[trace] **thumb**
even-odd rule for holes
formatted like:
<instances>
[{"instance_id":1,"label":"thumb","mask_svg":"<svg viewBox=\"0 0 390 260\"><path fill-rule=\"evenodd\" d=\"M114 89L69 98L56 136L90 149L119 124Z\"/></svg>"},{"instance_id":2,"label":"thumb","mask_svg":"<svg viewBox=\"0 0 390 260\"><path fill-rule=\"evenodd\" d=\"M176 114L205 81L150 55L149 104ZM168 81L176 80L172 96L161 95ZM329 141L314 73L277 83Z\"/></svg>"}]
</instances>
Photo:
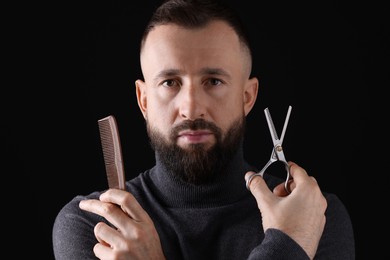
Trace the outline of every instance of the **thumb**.
<instances>
[{"instance_id":1,"label":"thumb","mask_svg":"<svg viewBox=\"0 0 390 260\"><path fill-rule=\"evenodd\" d=\"M259 209L261 205L268 204L274 198L274 194L272 192L268 187L262 176L258 175L254 176L255 172L250 171L245 174L245 179L247 183L247 186L250 191L255 198L258 204Z\"/></svg>"}]
</instances>

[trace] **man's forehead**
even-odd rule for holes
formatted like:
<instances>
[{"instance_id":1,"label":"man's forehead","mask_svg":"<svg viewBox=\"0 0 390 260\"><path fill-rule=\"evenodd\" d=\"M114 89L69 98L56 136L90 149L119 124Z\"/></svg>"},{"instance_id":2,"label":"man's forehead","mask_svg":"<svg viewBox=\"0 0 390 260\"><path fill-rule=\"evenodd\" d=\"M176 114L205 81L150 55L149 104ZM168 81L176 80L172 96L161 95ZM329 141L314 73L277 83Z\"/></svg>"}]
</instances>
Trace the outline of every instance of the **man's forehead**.
<instances>
[{"instance_id":1,"label":"man's forehead","mask_svg":"<svg viewBox=\"0 0 390 260\"><path fill-rule=\"evenodd\" d=\"M183 65L190 66L196 64L196 70L205 66L219 68L224 68L228 71L232 70L231 66L235 66L244 67L250 71L250 60L247 49L243 46L234 30L226 22L217 20L209 23L205 26L197 28L187 28L174 24L165 24L156 26L149 34L143 47L141 55L141 64L151 66L156 65L161 69L161 67L166 67L162 69L178 69L178 62ZM230 64L226 69L227 63Z\"/></svg>"},{"instance_id":2,"label":"man's forehead","mask_svg":"<svg viewBox=\"0 0 390 260\"><path fill-rule=\"evenodd\" d=\"M146 43L150 39L154 41L157 38L164 37L164 36L168 38L173 37L177 40L182 34L183 36L188 35L209 35L210 37L214 35L220 35L220 37L235 39L238 41L238 36L230 25L224 21L220 20L213 20L206 24L198 27L187 27L172 23L157 25L151 30L145 40Z\"/></svg>"}]
</instances>

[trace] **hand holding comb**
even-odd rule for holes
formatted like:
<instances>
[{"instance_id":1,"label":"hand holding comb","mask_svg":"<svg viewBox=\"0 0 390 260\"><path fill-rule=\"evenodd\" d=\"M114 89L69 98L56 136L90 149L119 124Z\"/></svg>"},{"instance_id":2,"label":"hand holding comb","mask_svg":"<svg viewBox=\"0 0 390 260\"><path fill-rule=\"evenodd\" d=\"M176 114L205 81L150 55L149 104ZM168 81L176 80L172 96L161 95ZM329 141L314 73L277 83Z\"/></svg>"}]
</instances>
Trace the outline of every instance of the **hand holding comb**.
<instances>
[{"instance_id":1,"label":"hand holding comb","mask_svg":"<svg viewBox=\"0 0 390 260\"><path fill-rule=\"evenodd\" d=\"M116 121L114 116L111 115L97 121L99 128L102 147L105 165L106 172L108 183L109 188L115 188L125 190L125 176L122 158L122 152L120 142L119 133Z\"/></svg>"}]
</instances>

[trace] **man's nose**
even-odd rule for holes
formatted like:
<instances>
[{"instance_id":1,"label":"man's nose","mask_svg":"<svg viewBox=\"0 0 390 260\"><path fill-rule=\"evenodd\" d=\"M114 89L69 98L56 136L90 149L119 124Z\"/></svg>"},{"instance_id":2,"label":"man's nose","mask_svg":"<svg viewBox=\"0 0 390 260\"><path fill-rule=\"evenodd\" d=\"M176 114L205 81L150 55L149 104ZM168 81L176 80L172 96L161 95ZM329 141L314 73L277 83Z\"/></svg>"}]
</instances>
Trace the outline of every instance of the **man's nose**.
<instances>
[{"instance_id":1,"label":"man's nose","mask_svg":"<svg viewBox=\"0 0 390 260\"><path fill-rule=\"evenodd\" d=\"M200 118L204 118L205 114L205 106L203 105L206 101L202 94L202 90L197 89L195 86L191 86L187 88L182 88L180 95L179 108L179 113L181 117L188 120L192 120L192 121Z\"/></svg>"}]
</instances>

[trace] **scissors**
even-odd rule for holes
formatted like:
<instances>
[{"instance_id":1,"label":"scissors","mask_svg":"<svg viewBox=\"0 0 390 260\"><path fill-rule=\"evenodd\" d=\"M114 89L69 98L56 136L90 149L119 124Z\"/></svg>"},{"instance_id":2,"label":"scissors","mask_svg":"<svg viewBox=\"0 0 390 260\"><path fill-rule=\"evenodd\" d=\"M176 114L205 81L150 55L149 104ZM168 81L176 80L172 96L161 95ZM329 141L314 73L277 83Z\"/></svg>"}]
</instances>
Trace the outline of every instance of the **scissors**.
<instances>
[{"instance_id":1,"label":"scissors","mask_svg":"<svg viewBox=\"0 0 390 260\"><path fill-rule=\"evenodd\" d=\"M284 124L280 140L278 136L268 108L264 110L270 132L273 142L274 147L273 147L270 159L262 169L261 171L252 175L247 179L246 183L246 187L249 191L249 186L252 179L256 176L263 176L268 167L273 163L277 161L282 162L285 166L286 171L287 175L285 182L285 189L289 194L291 191L288 184L291 178L290 173L290 169L285 157L282 146L283 141L287 126L291 112L292 107L289 105L286 118Z\"/></svg>"}]
</instances>

